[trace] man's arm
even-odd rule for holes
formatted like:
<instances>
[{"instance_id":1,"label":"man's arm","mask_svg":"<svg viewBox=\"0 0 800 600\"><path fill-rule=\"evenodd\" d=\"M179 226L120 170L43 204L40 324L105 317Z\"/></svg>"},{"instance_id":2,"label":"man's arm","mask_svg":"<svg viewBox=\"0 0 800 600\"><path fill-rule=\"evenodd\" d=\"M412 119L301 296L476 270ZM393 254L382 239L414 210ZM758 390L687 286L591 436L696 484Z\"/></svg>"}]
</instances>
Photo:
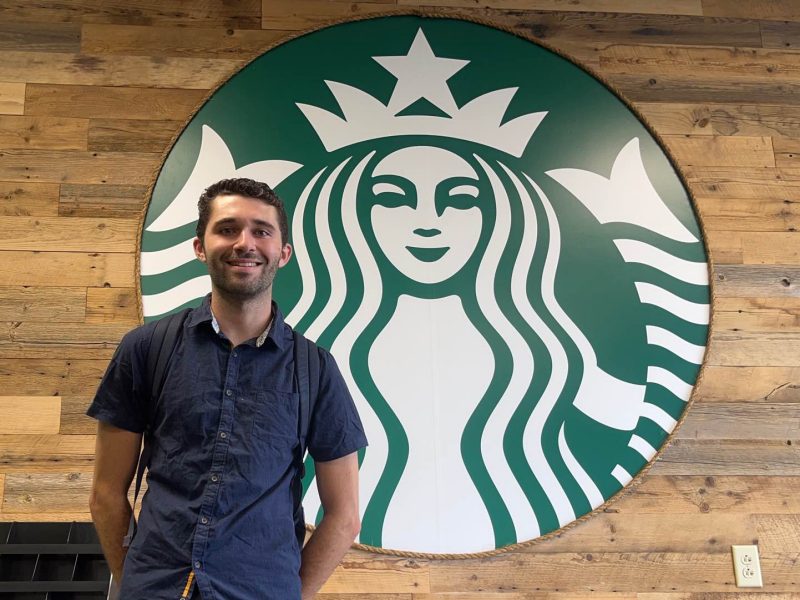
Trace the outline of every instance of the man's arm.
<instances>
[{"instance_id":1,"label":"man's arm","mask_svg":"<svg viewBox=\"0 0 800 600\"><path fill-rule=\"evenodd\" d=\"M354 452L341 458L324 462L315 462L315 471L320 499L324 512L323 518L302 551L302 561L300 573L302 584L302 600L309 600L313 598L339 563L360 530L358 502L358 454Z\"/></svg>"},{"instance_id":2,"label":"man's arm","mask_svg":"<svg viewBox=\"0 0 800 600\"><path fill-rule=\"evenodd\" d=\"M132 509L127 497L128 491L138 463L142 435L118 428L99 420L96 443L95 468L90 500L90 509L103 551L115 581L121 581L123 564L126 552L122 544L128 528Z\"/></svg>"}]
</instances>

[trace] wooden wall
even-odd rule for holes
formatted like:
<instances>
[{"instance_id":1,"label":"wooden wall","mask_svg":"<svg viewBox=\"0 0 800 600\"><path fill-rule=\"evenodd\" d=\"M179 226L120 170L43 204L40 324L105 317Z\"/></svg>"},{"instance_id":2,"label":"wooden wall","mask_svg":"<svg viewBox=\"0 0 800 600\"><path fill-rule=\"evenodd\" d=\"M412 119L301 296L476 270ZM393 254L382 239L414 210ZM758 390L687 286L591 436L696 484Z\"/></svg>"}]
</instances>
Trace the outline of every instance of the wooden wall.
<instances>
[{"instance_id":1,"label":"wooden wall","mask_svg":"<svg viewBox=\"0 0 800 600\"><path fill-rule=\"evenodd\" d=\"M493 559L462 561L407 560L353 551L323 591L330 600L519 600L546 599L731 600L751 596L734 588L730 544L759 543L765 582L763 600L800 598L800 328L800 5L796 0L380 0L362 3L330 0L0 0L0 349L0 520L86 520L95 424L82 415L120 336L137 322L135 287L136 230L147 190L171 137L212 87L284 33L344 17L424 5L491 20L542 40L588 64L625 94L648 119L676 156L693 190L707 229L716 295L708 368L688 419L672 445L635 490L604 513L550 541Z\"/></svg>"}]
</instances>

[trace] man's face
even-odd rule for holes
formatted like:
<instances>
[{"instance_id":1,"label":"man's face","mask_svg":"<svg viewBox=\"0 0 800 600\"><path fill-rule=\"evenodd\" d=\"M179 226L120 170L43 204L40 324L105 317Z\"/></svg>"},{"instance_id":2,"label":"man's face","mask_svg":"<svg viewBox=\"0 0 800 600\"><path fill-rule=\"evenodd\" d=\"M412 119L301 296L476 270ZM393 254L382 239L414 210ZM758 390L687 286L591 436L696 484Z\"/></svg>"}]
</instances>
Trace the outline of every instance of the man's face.
<instances>
[{"instance_id":1,"label":"man's face","mask_svg":"<svg viewBox=\"0 0 800 600\"><path fill-rule=\"evenodd\" d=\"M253 299L265 294L271 294L271 286L278 268L283 267L290 259L292 251L290 244L283 244L279 227L277 210L263 201L238 195L221 195L212 200L210 218L202 240L195 238L194 247L197 258L207 264L214 292L240 300Z\"/></svg>"}]
</instances>

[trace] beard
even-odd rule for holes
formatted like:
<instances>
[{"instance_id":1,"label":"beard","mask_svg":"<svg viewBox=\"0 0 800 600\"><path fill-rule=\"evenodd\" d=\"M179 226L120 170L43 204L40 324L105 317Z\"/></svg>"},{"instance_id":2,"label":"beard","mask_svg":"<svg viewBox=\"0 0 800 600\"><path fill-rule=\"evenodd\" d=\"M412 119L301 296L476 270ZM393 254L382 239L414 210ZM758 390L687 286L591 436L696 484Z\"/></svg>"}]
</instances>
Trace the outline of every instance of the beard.
<instances>
[{"instance_id":1,"label":"beard","mask_svg":"<svg viewBox=\"0 0 800 600\"><path fill-rule=\"evenodd\" d=\"M262 256L252 254L235 255L207 261L207 265L210 277L214 288L224 295L241 301L254 299L270 290L278 269L278 260L267 260ZM257 277L250 276L246 277L241 273L235 273L225 261L233 258L258 260L261 264L261 274Z\"/></svg>"}]
</instances>

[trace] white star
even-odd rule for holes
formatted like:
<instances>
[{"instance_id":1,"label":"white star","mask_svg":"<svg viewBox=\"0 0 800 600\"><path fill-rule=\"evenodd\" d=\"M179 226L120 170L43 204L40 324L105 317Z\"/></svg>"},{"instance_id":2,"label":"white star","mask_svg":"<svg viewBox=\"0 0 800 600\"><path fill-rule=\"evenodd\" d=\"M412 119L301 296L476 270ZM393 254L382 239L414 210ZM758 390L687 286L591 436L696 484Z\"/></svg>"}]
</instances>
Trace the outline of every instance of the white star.
<instances>
[{"instance_id":1,"label":"white star","mask_svg":"<svg viewBox=\"0 0 800 600\"><path fill-rule=\"evenodd\" d=\"M406 56L381 56L373 58L398 79L388 106L396 114L412 104L420 98L425 98L437 107L451 116L459 110L446 81L470 62L470 61L436 57L433 52L422 30L420 28Z\"/></svg>"}]
</instances>

